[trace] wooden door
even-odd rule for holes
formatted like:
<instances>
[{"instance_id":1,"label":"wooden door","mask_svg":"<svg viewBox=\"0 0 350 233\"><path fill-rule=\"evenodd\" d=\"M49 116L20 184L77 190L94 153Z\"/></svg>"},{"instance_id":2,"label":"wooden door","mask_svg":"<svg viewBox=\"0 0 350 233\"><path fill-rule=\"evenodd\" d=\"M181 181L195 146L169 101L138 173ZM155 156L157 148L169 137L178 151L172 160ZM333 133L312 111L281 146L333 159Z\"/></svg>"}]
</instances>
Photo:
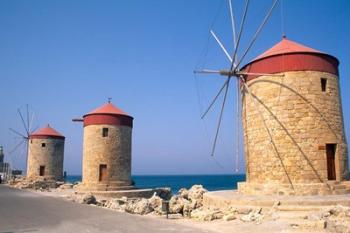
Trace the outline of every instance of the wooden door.
<instances>
[{"instance_id":1,"label":"wooden door","mask_svg":"<svg viewBox=\"0 0 350 233\"><path fill-rule=\"evenodd\" d=\"M107 165L103 164L100 164L99 171L99 181L102 182L107 181Z\"/></svg>"},{"instance_id":2,"label":"wooden door","mask_svg":"<svg viewBox=\"0 0 350 233\"><path fill-rule=\"evenodd\" d=\"M45 166L40 166L39 170L39 174L40 176L44 176L45 174Z\"/></svg>"},{"instance_id":3,"label":"wooden door","mask_svg":"<svg viewBox=\"0 0 350 233\"><path fill-rule=\"evenodd\" d=\"M326 148L327 162L327 170L328 180L336 180L335 162L335 158L336 144L326 144Z\"/></svg>"}]
</instances>

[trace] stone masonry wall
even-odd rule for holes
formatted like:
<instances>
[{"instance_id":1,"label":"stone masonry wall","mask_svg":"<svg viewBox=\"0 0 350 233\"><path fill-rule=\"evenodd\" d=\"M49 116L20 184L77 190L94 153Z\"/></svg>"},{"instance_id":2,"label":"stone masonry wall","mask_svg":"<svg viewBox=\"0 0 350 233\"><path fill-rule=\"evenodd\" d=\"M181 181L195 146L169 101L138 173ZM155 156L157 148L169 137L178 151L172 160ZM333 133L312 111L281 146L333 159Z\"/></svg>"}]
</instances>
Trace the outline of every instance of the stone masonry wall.
<instances>
[{"instance_id":1,"label":"stone masonry wall","mask_svg":"<svg viewBox=\"0 0 350 233\"><path fill-rule=\"evenodd\" d=\"M132 184L131 175L131 147L132 129L127 126L103 125L89 125L84 128L83 151L83 167L82 188L90 190L117 190L123 187L129 186ZM107 164L107 182L99 182L99 168L100 164ZM102 128L108 128L108 137L102 137Z\"/></svg>"},{"instance_id":2,"label":"stone masonry wall","mask_svg":"<svg viewBox=\"0 0 350 233\"><path fill-rule=\"evenodd\" d=\"M346 179L348 175L348 158L345 138L338 77L329 73L310 71L300 71L296 72L286 72L284 77L272 76L262 76L247 82L258 103L256 104L247 92L243 93L242 116L244 132L247 179L246 184L259 184L322 183L327 181L327 160L325 146L327 142L336 144L335 166L336 170L336 180L341 181ZM326 92L322 92L320 78L327 78ZM259 108L272 136L272 142L259 113Z\"/></svg>"},{"instance_id":3,"label":"stone masonry wall","mask_svg":"<svg viewBox=\"0 0 350 233\"><path fill-rule=\"evenodd\" d=\"M33 180L41 178L40 175L40 166L45 166L45 174L44 178L59 180L63 180L63 171L64 149L64 139L59 139L50 138L46 139L29 139L28 156L27 174L27 178ZM45 143L45 147L41 147L43 143Z\"/></svg>"}]
</instances>

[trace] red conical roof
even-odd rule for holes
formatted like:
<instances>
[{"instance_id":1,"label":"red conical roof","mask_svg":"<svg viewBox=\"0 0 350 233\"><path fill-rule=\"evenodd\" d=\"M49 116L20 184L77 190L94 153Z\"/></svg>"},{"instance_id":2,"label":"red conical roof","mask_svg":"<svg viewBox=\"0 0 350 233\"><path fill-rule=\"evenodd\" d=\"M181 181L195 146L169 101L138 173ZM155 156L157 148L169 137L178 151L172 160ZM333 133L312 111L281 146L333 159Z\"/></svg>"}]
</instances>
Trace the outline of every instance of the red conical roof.
<instances>
[{"instance_id":1,"label":"red conical roof","mask_svg":"<svg viewBox=\"0 0 350 233\"><path fill-rule=\"evenodd\" d=\"M54 129L48 125L47 126L39 129L32 133L29 137L32 138L40 138L51 137L64 138L64 136Z\"/></svg>"},{"instance_id":2,"label":"red conical roof","mask_svg":"<svg viewBox=\"0 0 350 233\"><path fill-rule=\"evenodd\" d=\"M127 113L113 105L112 103L109 103L105 104L100 107L99 107L92 111L85 115L100 114L108 114L123 115L130 116Z\"/></svg>"},{"instance_id":3,"label":"red conical roof","mask_svg":"<svg viewBox=\"0 0 350 233\"><path fill-rule=\"evenodd\" d=\"M122 110L118 108L109 102L109 103L105 104L98 108L90 112L83 116L84 120L84 127L90 125L108 124L109 125L121 125L128 126L132 127L133 117L132 117Z\"/></svg>"},{"instance_id":4,"label":"red conical roof","mask_svg":"<svg viewBox=\"0 0 350 233\"><path fill-rule=\"evenodd\" d=\"M291 71L318 71L338 75L338 69L339 61L333 56L319 51L284 38L281 41L269 49L241 68L242 71L250 73L247 77L247 81L260 76L263 73L268 74L272 74Z\"/></svg>"},{"instance_id":5,"label":"red conical roof","mask_svg":"<svg viewBox=\"0 0 350 233\"><path fill-rule=\"evenodd\" d=\"M313 53L326 54L324 53L314 49L284 38L282 40L271 48L266 51L262 54L255 58L253 61L259 60L267 57L284 54L297 53Z\"/></svg>"}]
</instances>

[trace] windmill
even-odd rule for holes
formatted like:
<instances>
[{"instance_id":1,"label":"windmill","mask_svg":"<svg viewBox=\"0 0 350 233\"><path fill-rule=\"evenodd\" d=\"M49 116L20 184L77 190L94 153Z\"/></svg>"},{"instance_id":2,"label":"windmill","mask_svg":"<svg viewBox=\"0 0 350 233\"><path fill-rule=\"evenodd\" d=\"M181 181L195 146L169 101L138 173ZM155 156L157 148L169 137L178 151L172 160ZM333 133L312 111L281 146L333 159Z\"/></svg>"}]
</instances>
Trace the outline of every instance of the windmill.
<instances>
[{"instance_id":1,"label":"windmill","mask_svg":"<svg viewBox=\"0 0 350 233\"><path fill-rule=\"evenodd\" d=\"M17 142L16 143L14 147L10 150L9 154L12 155L18 150L23 147L25 151L25 162L26 160L25 168L27 167L28 153L29 135L30 137L31 133L35 131L37 127L33 129L33 126L35 115L34 111L30 108L28 104L25 105L27 106L20 108L18 108L17 111L18 114L23 127L24 132L19 131L12 128L9 128L10 132L16 135ZM24 158L18 158L21 160Z\"/></svg>"},{"instance_id":2,"label":"windmill","mask_svg":"<svg viewBox=\"0 0 350 233\"><path fill-rule=\"evenodd\" d=\"M254 44L266 24L279 0L274 0L271 6L263 20L253 36L249 44L240 57L239 58L240 44L247 16L249 5L249 0L245 0L244 10L240 25L238 35L236 32L234 13L232 6L232 1L228 0L228 4L230 15L230 21L232 29L233 45L234 50L231 55L213 30L210 30L210 33L221 49L230 63L230 67L228 69L214 70L209 69L195 70L194 73L199 74L218 74L227 77L225 81L201 117L203 120L222 94L224 95L217 124L215 135L211 151L211 156L214 156L219 133L222 121L223 114L232 77L236 79L236 98L237 102L236 115L237 113L236 122L236 138L235 165L236 163L235 171L238 172L239 154L239 145L240 141L239 136L241 102L240 100L243 95L247 93L253 99L256 106L259 104L254 97L246 82L246 77L249 75L259 75L280 76L284 75L275 74L253 73L243 71L241 66L242 62ZM262 112L260 112L259 116L263 118ZM270 132L267 127L265 124L266 129Z\"/></svg>"}]
</instances>

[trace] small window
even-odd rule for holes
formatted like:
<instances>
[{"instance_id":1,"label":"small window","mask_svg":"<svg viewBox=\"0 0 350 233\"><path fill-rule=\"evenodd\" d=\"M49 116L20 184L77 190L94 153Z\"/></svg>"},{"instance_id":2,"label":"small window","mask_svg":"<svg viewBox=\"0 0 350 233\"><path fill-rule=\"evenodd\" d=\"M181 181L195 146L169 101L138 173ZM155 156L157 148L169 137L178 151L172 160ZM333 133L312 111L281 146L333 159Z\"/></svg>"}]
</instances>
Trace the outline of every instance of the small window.
<instances>
[{"instance_id":1,"label":"small window","mask_svg":"<svg viewBox=\"0 0 350 233\"><path fill-rule=\"evenodd\" d=\"M42 147L46 147L46 143L42 143L41 145Z\"/></svg>"},{"instance_id":2,"label":"small window","mask_svg":"<svg viewBox=\"0 0 350 233\"><path fill-rule=\"evenodd\" d=\"M322 92L326 92L327 80L326 78L321 78L321 88Z\"/></svg>"},{"instance_id":3,"label":"small window","mask_svg":"<svg viewBox=\"0 0 350 233\"><path fill-rule=\"evenodd\" d=\"M103 128L102 133L102 137L108 137L108 128Z\"/></svg>"},{"instance_id":4,"label":"small window","mask_svg":"<svg viewBox=\"0 0 350 233\"><path fill-rule=\"evenodd\" d=\"M39 176L44 176L45 174L45 166L40 166L39 171Z\"/></svg>"}]
</instances>

